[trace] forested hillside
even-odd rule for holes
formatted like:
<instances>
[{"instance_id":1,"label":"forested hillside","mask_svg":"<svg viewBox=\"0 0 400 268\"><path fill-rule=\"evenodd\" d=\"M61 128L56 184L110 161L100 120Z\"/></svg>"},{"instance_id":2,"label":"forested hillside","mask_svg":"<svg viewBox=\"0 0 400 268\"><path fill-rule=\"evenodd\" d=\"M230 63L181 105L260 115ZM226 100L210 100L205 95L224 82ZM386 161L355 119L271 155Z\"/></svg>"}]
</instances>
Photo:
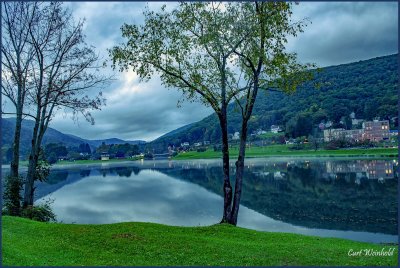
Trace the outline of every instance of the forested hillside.
<instances>
[{"instance_id":1,"label":"forested hillside","mask_svg":"<svg viewBox=\"0 0 400 268\"><path fill-rule=\"evenodd\" d=\"M350 113L354 112L356 117L369 120L378 117L382 119L392 118L397 116L398 95L397 91L398 75L398 65L397 60L398 54L390 55L352 63L322 68L318 71L314 70L314 79L298 88L294 94L288 95L278 92L259 92L249 127L249 132L259 129L269 130L271 125L280 125L288 136L294 137L309 134L316 125L322 122L332 121L338 127L340 121L346 120ZM206 140L216 143L220 142L220 134L217 117L213 114L187 127L183 127L181 131L174 131L157 139L149 145L157 151L162 151L170 144L178 145L182 142L187 141L191 143ZM229 108L229 123L228 130L230 134L240 130L240 114L232 103Z\"/></svg>"}]
</instances>

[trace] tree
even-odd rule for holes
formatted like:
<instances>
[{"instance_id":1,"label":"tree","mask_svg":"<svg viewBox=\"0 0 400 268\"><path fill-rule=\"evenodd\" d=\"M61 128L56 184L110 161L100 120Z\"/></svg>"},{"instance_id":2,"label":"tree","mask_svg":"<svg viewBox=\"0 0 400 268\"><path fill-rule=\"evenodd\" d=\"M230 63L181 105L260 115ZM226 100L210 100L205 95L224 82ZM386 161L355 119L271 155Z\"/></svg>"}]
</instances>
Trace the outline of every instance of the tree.
<instances>
[{"instance_id":1,"label":"tree","mask_svg":"<svg viewBox=\"0 0 400 268\"><path fill-rule=\"evenodd\" d=\"M242 119L240 135L239 154L236 162L235 185L235 190L232 209L228 223L236 225L237 223L238 214L241 196L244 167L244 162L248 128L248 123L252 116L254 106L257 96L259 90L277 91L281 91L289 93L295 91L298 86L311 78L311 73L305 71L310 67L315 66L311 64L302 65L297 62L297 58L295 53L286 53L285 46L288 36L297 36L298 32L302 32L306 21L292 22L290 18L292 14L290 3L282 2L256 2L254 3L244 3L239 6L240 12L247 18L239 27L247 29L251 34L246 41L234 48L234 52L238 57L238 64L244 72L245 77L250 83L241 96L235 98L237 104L240 108Z\"/></svg>"},{"instance_id":2,"label":"tree","mask_svg":"<svg viewBox=\"0 0 400 268\"><path fill-rule=\"evenodd\" d=\"M32 88L29 92L30 106L31 111L30 116L35 120L27 175L24 190L24 198L23 207L33 205L34 183L38 178L37 168L40 163L39 157L42 140L50 122L56 112L62 108L71 112L75 119L78 114L82 114L90 123L95 124L90 110L100 109L104 102L101 92L96 95L89 96L88 91L94 87L102 88L110 79L98 74L98 57L92 48L85 43L84 36L82 32L83 21L74 22L70 11L64 8L59 1L46 4L42 4L38 12L38 18L29 30L29 41L34 48L34 57L29 66L29 75L32 79Z\"/></svg>"},{"instance_id":3,"label":"tree","mask_svg":"<svg viewBox=\"0 0 400 268\"><path fill-rule=\"evenodd\" d=\"M14 137L12 147L13 152L11 162L10 176L17 178L20 176L18 171L19 165L20 138L21 134L22 120L25 115L24 110L27 96L27 92L29 88L29 68L34 56L34 49L29 40L29 32L38 17L37 9L39 4L36 2L5 2L0 4L4 7L1 24L2 30L2 44L1 48L2 58L2 82L1 90L3 95L12 103L15 108L15 112L7 111L2 111L2 114L15 114L16 116Z\"/></svg>"},{"instance_id":4,"label":"tree","mask_svg":"<svg viewBox=\"0 0 400 268\"><path fill-rule=\"evenodd\" d=\"M171 12L165 12L165 5L158 14L148 10L144 11L145 21L144 25L122 25L122 36L129 39L124 46L116 46L110 50L110 55L113 59L114 67L119 66L120 71L131 69L137 73L142 81L148 81L154 73L158 73L165 86L179 89L188 100L198 100L213 109L218 117L221 128L224 187L224 204L223 221L226 221L231 208L232 192L229 173L229 153L227 123L227 106L232 99L240 90L237 86L241 81L240 73L235 72L234 67L231 63L234 59L233 49L246 39L246 35L240 35L241 29L234 27L239 19L246 19L229 5L226 11L220 8L223 4L207 3L181 3L179 7Z\"/></svg>"},{"instance_id":5,"label":"tree","mask_svg":"<svg viewBox=\"0 0 400 268\"><path fill-rule=\"evenodd\" d=\"M269 88L273 85L275 89L280 87L294 89L304 75L292 76L305 68L301 64L295 64L295 55L284 53L284 43L286 43L286 34L295 34L302 29L303 23L290 24L289 19L291 13L289 3L225 3L183 3L171 12L166 12L164 6L159 14L145 10L145 25L123 25L122 36L129 39L125 45L115 47L109 51L115 67L119 66L120 71L131 69L137 73L142 81L148 81L155 73L159 74L164 85L180 89L188 100L199 100L203 103L212 107L219 119L222 144L224 207L222 221L236 225L241 192L241 181L243 174L245 145L247 136L247 125L251 115L259 88ZM229 150L227 126L227 105L234 100L239 104L242 114L242 123L239 158L236 164L236 182L234 200L229 171Z\"/></svg>"}]
</instances>

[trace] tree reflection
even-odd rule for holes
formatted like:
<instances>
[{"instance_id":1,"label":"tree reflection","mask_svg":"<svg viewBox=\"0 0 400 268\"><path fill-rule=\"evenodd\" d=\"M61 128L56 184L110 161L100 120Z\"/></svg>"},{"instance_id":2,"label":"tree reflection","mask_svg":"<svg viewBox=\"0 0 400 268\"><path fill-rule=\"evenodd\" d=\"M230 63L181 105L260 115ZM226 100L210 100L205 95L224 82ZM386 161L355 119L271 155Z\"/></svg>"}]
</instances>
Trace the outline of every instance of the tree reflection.
<instances>
[{"instance_id":1,"label":"tree reflection","mask_svg":"<svg viewBox=\"0 0 400 268\"><path fill-rule=\"evenodd\" d=\"M249 165L245 172L242 204L267 216L290 223L311 228L376 232L391 234L397 234L397 175L393 171L393 164L389 161L378 160L368 161L320 161L310 162L306 161L271 163L256 165ZM189 181L200 185L222 196L220 185L222 175L219 167L202 168L190 167L183 169L160 169L159 171L179 179Z\"/></svg>"}]
</instances>

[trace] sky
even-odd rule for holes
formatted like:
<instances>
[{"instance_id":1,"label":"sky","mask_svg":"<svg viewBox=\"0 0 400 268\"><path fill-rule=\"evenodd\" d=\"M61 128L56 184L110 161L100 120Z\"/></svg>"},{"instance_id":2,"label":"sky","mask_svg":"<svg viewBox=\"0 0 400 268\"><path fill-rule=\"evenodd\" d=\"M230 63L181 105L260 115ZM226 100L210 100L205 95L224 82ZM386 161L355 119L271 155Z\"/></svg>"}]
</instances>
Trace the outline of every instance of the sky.
<instances>
[{"instance_id":1,"label":"sky","mask_svg":"<svg viewBox=\"0 0 400 268\"><path fill-rule=\"evenodd\" d=\"M287 47L288 51L296 52L301 62L312 62L321 67L346 63L397 53L398 47L398 2L301 2L293 7L293 20L307 18L312 22L297 38L290 38ZM75 122L71 118L70 114L61 111L53 119L50 126L62 132L89 139L118 138L128 140L141 140L150 141L166 133L184 125L198 121L212 113L212 109L201 104L185 102L178 109L177 102L182 97L178 90L172 88L168 89L161 85L160 79L156 76L148 82L139 82L136 74L131 71L121 73L108 66L103 72L114 74L115 80L102 91L107 100L106 105L102 110L93 112L95 120L95 125L91 125L82 118ZM84 31L87 43L94 46L103 60L108 60L107 49L124 42L119 28L125 23L132 24L139 24L143 22L142 12L147 3L143 2L70 2L65 4L72 12L75 18L85 18ZM164 4L160 2L149 2L149 9L157 10ZM172 8L177 3L167 3L167 8Z\"/></svg>"}]
</instances>

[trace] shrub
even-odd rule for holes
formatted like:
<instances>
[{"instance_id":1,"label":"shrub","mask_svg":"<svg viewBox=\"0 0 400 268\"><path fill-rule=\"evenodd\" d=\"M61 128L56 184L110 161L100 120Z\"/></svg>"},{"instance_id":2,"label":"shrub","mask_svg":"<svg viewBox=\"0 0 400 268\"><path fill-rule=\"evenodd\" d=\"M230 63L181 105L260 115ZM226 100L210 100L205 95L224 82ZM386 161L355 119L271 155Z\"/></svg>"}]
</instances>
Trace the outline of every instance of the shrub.
<instances>
[{"instance_id":1,"label":"shrub","mask_svg":"<svg viewBox=\"0 0 400 268\"><path fill-rule=\"evenodd\" d=\"M198 147L197 152L205 152L206 150L206 148L202 147L200 148L199 149Z\"/></svg>"},{"instance_id":2,"label":"shrub","mask_svg":"<svg viewBox=\"0 0 400 268\"><path fill-rule=\"evenodd\" d=\"M22 200L20 193L22 189L22 179L21 177L17 177L11 176L10 175L6 177L5 184L4 194L3 198L4 202L4 207L3 214L13 216L20 216L21 212L21 198Z\"/></svg>"},{"instance_id":3,"label":"shrub","mask_svg":"<svg viewBox=\"0 0 400 268\"><path fill-rule=\"evenodd\" d=\"M50 199L43 204L38 205L34 206L27 206L29 207L23 209L22 211L22 215L20 216L24 217L37 221L43 222L47 222L56 221L56 216L52 210L51 206L50 205Z\"/></svg>"}]
</instances>

